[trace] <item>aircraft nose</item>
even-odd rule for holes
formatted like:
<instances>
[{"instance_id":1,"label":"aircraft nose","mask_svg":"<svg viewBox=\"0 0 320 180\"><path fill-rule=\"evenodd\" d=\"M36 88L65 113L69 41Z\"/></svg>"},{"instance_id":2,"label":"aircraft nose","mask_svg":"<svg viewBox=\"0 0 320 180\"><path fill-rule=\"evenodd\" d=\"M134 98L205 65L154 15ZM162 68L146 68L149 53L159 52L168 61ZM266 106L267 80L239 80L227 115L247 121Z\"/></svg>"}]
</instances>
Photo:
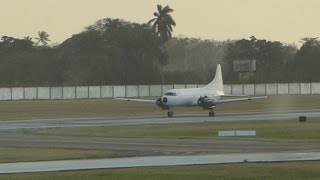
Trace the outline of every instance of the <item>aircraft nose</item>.
<instances>
[{"instance_id":1,"label":"aircraft nose","mask_svg":"<svg viewBox=\"0 0 320 180\"><path fill-rule=\"evenodd\" d=\"M162 100L163 103L167 103L168 101L167 97L163 97Z\"/></svg>"}]
</instances>

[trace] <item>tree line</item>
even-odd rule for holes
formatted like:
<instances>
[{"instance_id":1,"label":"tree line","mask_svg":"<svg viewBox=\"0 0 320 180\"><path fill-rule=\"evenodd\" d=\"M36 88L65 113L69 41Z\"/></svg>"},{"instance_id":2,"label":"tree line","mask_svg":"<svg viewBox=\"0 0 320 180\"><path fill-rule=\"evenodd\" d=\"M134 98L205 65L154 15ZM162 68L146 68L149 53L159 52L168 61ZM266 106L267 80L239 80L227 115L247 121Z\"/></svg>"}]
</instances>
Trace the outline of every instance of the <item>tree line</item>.
<instances>
[{"instance_id":1,"label":"tree line","mask_svg":"<svg viewBox=\"0 0 320 180\"><path fill-rule=\"evenodd\" d=\"M81 32L72 36L57 46L49 46L49 34L41 30L34 42L29 36L22 39L13 37L3 36L0 41L0 86L56 86L67 85L138 84L161 84L165 79L165 83L206 83L212 79L217 62L222 64L225 81L231 83L240 83L237 73L233 72L233 61L253 59L257 61L257 71L251 76L245 79L241 83L293 82L309 82L320 81L320 74L318 70L320 63L320 41L316 38L303 38L300 49L293 45L253 37L237 40L219 41L180 37L172 38L172 29L176 24L170 15L173 10L167 6L157 6L157 10L154 14L155 18L146 23L139 24L118 19L102 19L87 27Z\"/></svg>"},{"instance_id":2,"label":"tree line","mask_svg":"<svg viewBox=\"0 0 320 180\"><path fill-rule=\"evenodd\" d=\"M233 60L252 59L256 60L257 66L257 71L250 77L243 81L247 83L261 83L284 82L316 82L320 81L319 71L318 70L320 63L320 41L316 38L302 38L302 45L299 49L295 46L282 43L278 41L270 41L263 39L258 39L253 36L248 39L242 39L228 45L228 49L223 60L231 66ZM236 73L229 69L226 76L228 81L233 82L239 81Z\"/></svg>"}]
</instances>

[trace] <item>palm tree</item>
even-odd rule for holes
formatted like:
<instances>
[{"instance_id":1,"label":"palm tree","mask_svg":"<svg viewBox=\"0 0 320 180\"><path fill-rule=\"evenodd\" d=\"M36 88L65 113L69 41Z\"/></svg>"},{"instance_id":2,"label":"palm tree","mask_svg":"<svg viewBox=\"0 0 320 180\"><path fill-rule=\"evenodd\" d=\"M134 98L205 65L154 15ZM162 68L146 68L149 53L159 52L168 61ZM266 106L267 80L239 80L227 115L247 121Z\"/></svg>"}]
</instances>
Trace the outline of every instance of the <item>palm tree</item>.
<instances>
[{"instance_id":1,"label":"palm tree","mask_svg":"<svg viewBox=\"0 0 320 180\"><path fill-rule=\"evenodd\" d=\"M32 40L33 38L29 36L25 36L27 37L24 37L23 41L29 45L32 46L34 45L34 42Z\"/></svg>"},{"instance_id":2,"label":"palm tree","mask_svg":"<svg viewBox=\"0 0 320 180\"><path fill-rule=\"evenodd\" d=\"M29 36L25 36L27 37L24 37L24 40L28 41L32 41L33 38Z\"/></svg>"},{"instance_id":3,"label":"palm tree","mask_svg":"<svg viewBox=\"0 0 320 180\"><path fill-rule=\"evenodd\" d=\"M44 46L48 46L48 42L50 41L49 38L49 34L44 31L39 31L38 34L39 37L34 38L39 41L36 42L36 46L37 45L41 42Z\"/></svg>"},{"instance_id":4,"label":"palm tree","mask_svg":"<svg viewBox=\"0 0 320 180\"><path fill-rule=\"evenodd\" d=\"M160 48L159 46L160 60L159 64L160 63L162 67L161 72L162 70L162 87L164 84L164 67L167 63L168 57L167 53L164 47L165 42L167 42L172 36L173 29L172 26L176 26L176 24L171 15L169 14L173 12L173 10L167 5L163 9L161 5L157 5L157 10L159 11L152 13L155 17L148 22L149 25L152 24L152 27L160 38L162 42L162 46Z\"/></svg>"},{"instance_id":5,"label":"palm tree","mask_svg":"<svg viewBox=\"0 0 320 180\"><path fill-rule=\"evenodd\" d=\"M148 22L148 24L152 24L153 22L152 28L156 31L157 35L161 38L162 42L164 43L169 40L172 36L172 32L173 32L172 26L176 26L176 24L171 15L169 14L174 11L168 5L163 8L162 7L161 5L157 5L158 12L154 12L153 14L155 17Z\"/></svg>"}]
</instances>

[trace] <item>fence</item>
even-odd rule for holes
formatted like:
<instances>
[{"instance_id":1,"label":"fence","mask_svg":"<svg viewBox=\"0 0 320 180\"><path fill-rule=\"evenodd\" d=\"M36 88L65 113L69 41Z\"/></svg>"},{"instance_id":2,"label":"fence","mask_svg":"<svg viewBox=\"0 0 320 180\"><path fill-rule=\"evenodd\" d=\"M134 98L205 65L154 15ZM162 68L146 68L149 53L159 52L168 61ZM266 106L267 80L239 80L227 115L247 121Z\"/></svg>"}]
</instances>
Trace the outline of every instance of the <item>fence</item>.
<instances>
[{"instance_id":1,"label":"fence","mask_svg":"<svg viewBox=\"0 0 320 180\"><path fill-rule=\"evenodd\" d=\"M0 100L28 100L37 99L41 100L50 99L84 99L88 98L93 99L97 98L132 97L161 96L163 91L164 92L171 89L184 88L190 88L201 87L205 85L189 84L177 84L173 85L134 85L112 86L81 86L59 87L22 87L4 88L0 88ZM271 84L224 84L225 94L236 95L275 95L298 94L320 94L320 83L275 83Z\"/></svg>"}]
</instances>

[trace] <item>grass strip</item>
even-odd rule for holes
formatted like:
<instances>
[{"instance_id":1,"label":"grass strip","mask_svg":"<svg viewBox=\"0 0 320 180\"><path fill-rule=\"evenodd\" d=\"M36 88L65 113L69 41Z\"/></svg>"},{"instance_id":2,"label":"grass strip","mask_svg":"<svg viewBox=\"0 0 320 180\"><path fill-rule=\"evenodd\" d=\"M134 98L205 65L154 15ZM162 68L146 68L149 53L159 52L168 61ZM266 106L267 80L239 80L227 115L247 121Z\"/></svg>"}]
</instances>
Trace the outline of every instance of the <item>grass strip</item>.
<instances>
[{"instance_id":1,"label":"grass strip","mask_svg":"<svg viewBox=\"0 0 320 180\"><path fill-rule=\"evenodd\" d=\"M223 130L256 130L258 136L254 137L246 137L244 138L236 137L236 139L242 139L266 141L276 141L299 142L309 142L320 141L320 120L309 120L306 122L298 122L298 120L273 120L271 121L250 121L228 122L205 122L201 123L169 124L159 124L139 125L104 127L65 128L58 128L34 131L34 134L43 135L75 136L86 136L109 137L138 138L164 138L197 139L222 139L218 137L218 131Z\"/></svg>"},{"instance_id":2,"label":"grass strip","mask_svg":"<svg viewBox=\"0 0 320 180\"><path fill-rule=\"evenodd\" d=\"M87 159L102 158L113 157L113 153L109 151L95 150L78 150L47 148L0 148L0 163L18 162L41 161L55 160L78 159Z\"/></svg>"},{"instance_id":3,"label":"grass strip","mask_svg":"<svg viewBox=\"0 0 320 180\"><path fill-rule=\"evenodd\" d=\"M117 116L131 116L154 115L162 115L166 116L166 111L162 111L157 105L123 101L118 101L111 99L81 99L79 100L41 100L19 101L0 101L0 120L27 119L52 118L83 117L94 117ZM260 111L268 112L284 110L309 109L319 109L320 105L320 95L286 95L284 96L271 96L266 100L260 100L245 102L233 103L216 106L216 113L233 112L253 112ZM207 115L208 112L203 110L199 107L195 107L191 108L175 108L175 114L203 114Z\"/></svg>"}]
</instances>

